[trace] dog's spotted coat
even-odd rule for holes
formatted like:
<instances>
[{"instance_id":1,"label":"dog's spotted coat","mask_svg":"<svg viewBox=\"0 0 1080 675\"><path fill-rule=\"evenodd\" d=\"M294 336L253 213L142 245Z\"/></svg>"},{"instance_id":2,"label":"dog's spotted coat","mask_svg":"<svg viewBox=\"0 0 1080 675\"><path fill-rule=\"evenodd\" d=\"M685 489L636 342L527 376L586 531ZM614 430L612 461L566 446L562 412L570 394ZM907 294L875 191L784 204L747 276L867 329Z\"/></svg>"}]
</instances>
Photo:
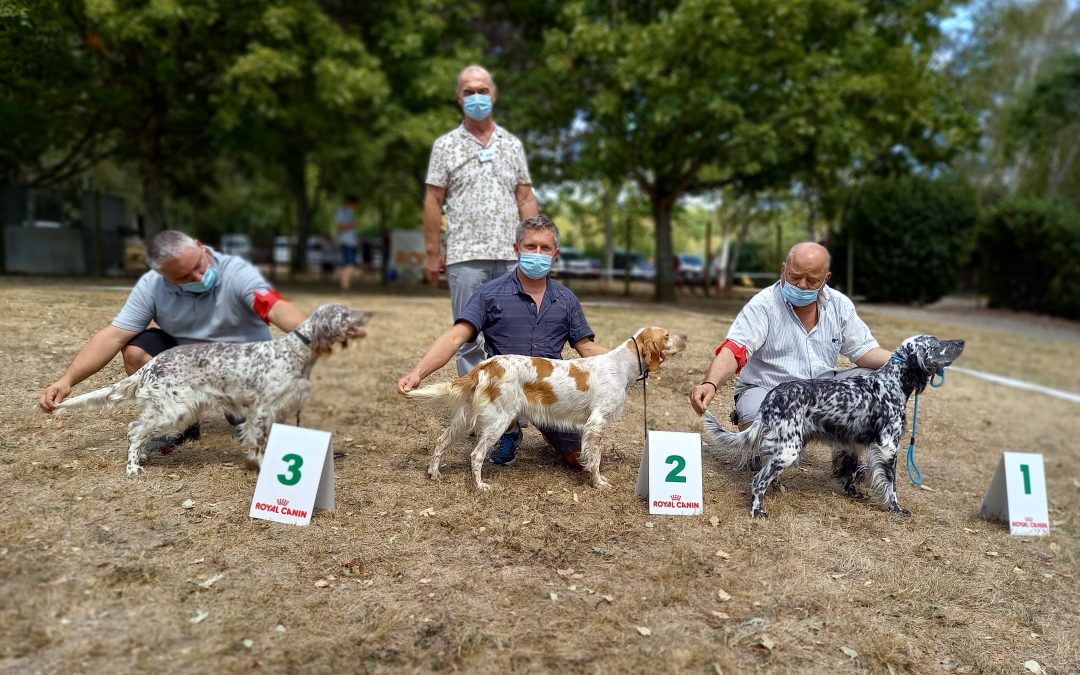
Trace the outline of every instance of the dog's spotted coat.
<instances>
[{"instance_id":1,"label":"dog's spotted coat","mask_svg":"<svg viewBox=\"0 0 1080 675\"><path fill-rule=\"evenodd\" d=\"M630 386L648 372L656 371L666 356L685 348L685 338L658 327L640 329L633 338L603 354L569 361L517 355L499 355L484 361L467 374L452 381L432 385L408 392L406 396L417 399L442 399L448 401L452 409L450 425L437 441L429 468L430 478L438 479L442 454L454 438L474 430L480 436L470 458L477 489L487 490L491 487L481 479L481 469L487 454L513 420L524 417L538 427L563 430L582 429L581 462L590 473L592 485L598 487L609 483L599 472L601 453L600 435L607 424L621 416Z\"/></svg>"},{"instance_id":2,"label":"dog's spotted coat","mask_svg":"<svg viewBox=\"0 0 1080 675\"><path fill-rule=\"evenodd\" d=\"M135 399L140 408L138 418L129 424L129 445L126 469L129 475L136 475L141 469L140 462L146 459L144 441L155 435L183 431L207 412L220 411L244 420L240 426L240 440L253 448L248 455L248 463L259 465L272 424L298 412L311 391L310 372L319 356L330 353L335 343L347 344L348 339L360 334L359 327L369 319L366 313L352 311L340 304L327 304L319 307L293 331L270 341L241 343L203 343L178 346L161 353L130 376L115 384L67 400L60 404L58 410L106 408L125 400Z\"/></svg>"},{"instance_id":3,"label":"dog's spotted coat","mask_svg":"<svg viewBox=\"0 0 1080 675\"><path fill-rule=\"evenodd\" d=\"M906 339L886 364L873 373L841 380L798 380L778 385L765 396L757 418L749 428L738 434L725 430L709 412L705 413L704 425L706 433L717 447L732 455L744 465L760 460L761 468L753 480L751 517L766 517L762 504L765 492L781 472L799 459L808 441L818 439L826 441L832 448L834 475L843 479L845 493L855 497L861 496L855 485L867 471L883 502L895 513L909 515L896 499L895 469L908 399L913 392L921 392L935 373L953 362L963 351L964 340L940 341L933 336L921 335ZM867 464L859 463L859 452L864 446L867 450Z\"/></svg>"}]
</instances>

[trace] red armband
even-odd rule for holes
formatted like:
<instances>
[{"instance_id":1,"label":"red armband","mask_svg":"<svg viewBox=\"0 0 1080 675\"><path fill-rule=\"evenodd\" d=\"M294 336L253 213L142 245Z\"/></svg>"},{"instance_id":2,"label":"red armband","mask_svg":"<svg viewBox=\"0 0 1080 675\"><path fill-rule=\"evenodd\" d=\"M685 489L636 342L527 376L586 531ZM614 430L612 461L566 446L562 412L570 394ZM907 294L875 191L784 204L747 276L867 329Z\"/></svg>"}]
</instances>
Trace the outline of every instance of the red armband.
<instances>
[{"instance_id":1,"label":"red armband","mask_svg":"<svg viewBox=\"0 0 1080 675\"><path fill-rule=\"evenodd\" d=\"M737 344L730 340L726 339L717 348L714 354L719 355L720 351L726 347L733 355L737 362L736 374L738 374L744 366L746 361L746 347Z\"/></svg>"},{"instance_id":2,"label":"red armband","mask_svg":"<svg viewBox=\"0 0 1080 675\"><path fill-rule=\"evenodd\" d=\"M271 289L265 292L255 291L254 296L253 309L258 316L266 323L270 323L268 316L273 306L280 300L285 299L274 290Z\"/></svg>"}]
</instances>

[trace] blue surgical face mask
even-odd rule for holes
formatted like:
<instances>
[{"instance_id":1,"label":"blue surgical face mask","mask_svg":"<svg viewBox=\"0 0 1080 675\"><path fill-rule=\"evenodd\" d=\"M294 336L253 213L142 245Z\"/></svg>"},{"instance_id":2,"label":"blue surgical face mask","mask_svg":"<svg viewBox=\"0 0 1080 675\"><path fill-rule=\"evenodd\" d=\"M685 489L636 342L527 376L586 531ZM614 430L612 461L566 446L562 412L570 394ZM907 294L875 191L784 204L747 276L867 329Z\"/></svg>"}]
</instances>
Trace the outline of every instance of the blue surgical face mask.
<instances>
[{"instance_id":1,"label":"blue surgical face mask","mask_svg":"<svg viewBox=\"0 0 1080 675\"><path fill-rule=\"evenodd\" d=\"M199 282L195 282L180 284L180 288L185 291L200 294L204 293L212 289L216 282L216 269L213 265L208 267L202 278Z\"/></svg>"},{"instance_id":2,"label":"blue surgical face mask","mask_svg":"<svg viewBox=\"0 0 1080 675\"><path fill-rule=\"evenodd\" d=\"M804 307L814 302L817 298L821 287L814 289L802 289L786 281L782 281L781 290L783 296L787 302L797 307Z\"/></svg>"},{"instance_id":3,"label":"blue surgical face mask","mask_svg":"<svg viewBox=\"0 0 1080 675\"><path fill-rule=\"evenodd\" d=\"M525 276L531 279L540 279L546 276L550 273L553 256L540 253L522 252L519 258L519 268Z\"/></svg>"},{"instance_id":4,"label":"blue surgical face mask","mask_svg":"<svg viewBox=\"0 0 1080 675\"><path fill-rule=\"evenodd\" d=\"M477 121L481 121L487 118L491 115L493 106L491 96L486 94L474 94L463 98L463 109L465 114L469 117Z\"/></svg>"}]
</instances>

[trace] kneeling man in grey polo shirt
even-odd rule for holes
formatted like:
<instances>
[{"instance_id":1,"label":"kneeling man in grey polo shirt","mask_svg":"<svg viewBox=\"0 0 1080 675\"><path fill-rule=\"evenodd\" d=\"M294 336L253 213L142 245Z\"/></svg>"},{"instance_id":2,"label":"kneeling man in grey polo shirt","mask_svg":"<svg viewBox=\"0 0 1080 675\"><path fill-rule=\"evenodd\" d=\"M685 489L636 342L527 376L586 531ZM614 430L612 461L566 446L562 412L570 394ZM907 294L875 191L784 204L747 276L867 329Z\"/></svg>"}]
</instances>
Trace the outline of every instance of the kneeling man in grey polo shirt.
<instances>
[{"instance_id":1,"label":"kneeling man in grey polo shirt","mask_svg":"<svg viewBox=\"0 0 1080 675\"><path fill-rule=\"evenodd\" d=\"M307 316L294 305L283 299L251 264L239 257L221 254L179 231L166 230L155 236L147 248L147 259L151 269L139 279L120 311L110 324L99 331L83 346L61 377L45 389L38 404L42 410L50 414L70 393L74 386L100 370L119 353L123 354L125 372L130 375L159 353L176 345L200 342L251 342L271 339L269 323L288 333L301 323ZM153 439L147 444L150 449L166 449L199 434L196 425L184 433Z\"/></svg>"},{"instance_id":2,"label":"kneeling man in grey polo shirt","mask_svg":"<svg viewBox=\"0 0 1080 675\"><path fill-rule=\"evenodd\" d=\"M782 266L779 281L755 295L739 313L701 381L691 391L691 406L701 415L716 395L717 389L733 375L737 375L734 392L735 404L732 420L741 429L748 427L755 419L765 394L780 383L797 379L843 378L872 372L888 361L891 353L881 348L857 313L851 300L841 293L828 287L830 256L823 246L808 241L794 246ZM840 353L856 364L856 368L838 372L838 357Z\"/></svg>"}]
</instances>

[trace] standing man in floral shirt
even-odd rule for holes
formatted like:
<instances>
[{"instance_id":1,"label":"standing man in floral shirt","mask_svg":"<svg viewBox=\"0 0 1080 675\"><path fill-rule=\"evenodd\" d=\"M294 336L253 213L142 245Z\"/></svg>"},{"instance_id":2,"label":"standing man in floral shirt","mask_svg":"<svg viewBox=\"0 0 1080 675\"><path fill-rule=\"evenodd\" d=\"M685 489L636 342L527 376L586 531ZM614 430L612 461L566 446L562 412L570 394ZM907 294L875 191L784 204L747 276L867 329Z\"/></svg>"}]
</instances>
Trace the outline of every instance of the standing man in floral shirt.
<instances>
[{"instance_id":1,"label":"standing man in floral shirt","mask_svg":"<svg viewBox=\"0 0 1080 675\"><path fill-rule=\"evenodd\" d=\"M490 73L479 65L469 65L459 74L455 96L464 113L463 124L435 141L430 158L424 199L425 275L433 285L437 282L440 268L444 263L450 289L453 317L457 317L476 289L486 282L505 273L517 264L513 246L519 222L538 214L538 207L532 188L523 146L520 140L494 123L491 114L496 97L496 88ZM456 356L457 373L462 376L486 358L480 333L475 339L462 345ZM447 237L445 261L440 258L440 221L444 206L447 220Z\"/></svg>"}]
</instances>

